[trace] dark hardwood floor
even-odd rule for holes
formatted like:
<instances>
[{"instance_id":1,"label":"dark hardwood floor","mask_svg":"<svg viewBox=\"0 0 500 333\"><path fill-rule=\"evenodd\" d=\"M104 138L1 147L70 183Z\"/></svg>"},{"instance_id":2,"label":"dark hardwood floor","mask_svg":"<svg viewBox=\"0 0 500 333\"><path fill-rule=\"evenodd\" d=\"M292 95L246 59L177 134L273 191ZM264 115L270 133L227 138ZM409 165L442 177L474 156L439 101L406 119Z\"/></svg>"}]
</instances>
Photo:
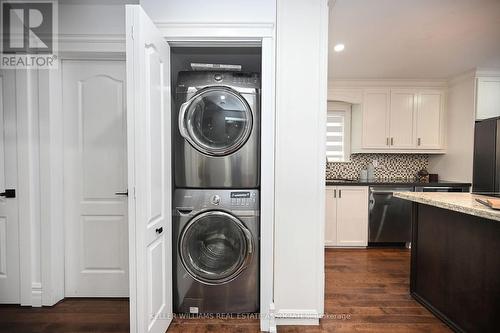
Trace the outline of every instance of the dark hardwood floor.
<instances>
[{"instance_id":1,"label":"dark hardwood floor","mask_svg":"<svg viewBox=\"0 0 500 333\"><path fill-rule=\"evenodd\" d=\"M447 327L409 296L409 252L405 250L384 249L346 250L326 250L325 260L326 282L325 309L326 317L322 319L319 326L297 326L293 327L279 326L277 331L290 333L299 332L409 332L451 332ZM128 301L121 299L66 299L53 307L37 308L28 308L16 306L0 306L0 332L19 333L99 332L106 333L128 332L129 321L128 316ZM259 332L259 319L187 319L175 318L167 332Z\"/></svg>"}]
</instances>

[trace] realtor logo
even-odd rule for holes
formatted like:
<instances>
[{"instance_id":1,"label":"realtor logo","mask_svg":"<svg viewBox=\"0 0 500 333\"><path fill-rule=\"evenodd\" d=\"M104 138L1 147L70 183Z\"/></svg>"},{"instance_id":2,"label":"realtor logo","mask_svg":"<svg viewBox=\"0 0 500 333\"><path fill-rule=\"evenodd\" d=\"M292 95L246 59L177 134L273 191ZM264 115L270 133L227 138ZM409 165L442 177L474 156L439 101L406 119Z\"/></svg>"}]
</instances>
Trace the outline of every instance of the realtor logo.
<instances>
[{"instance_id":1,"label":"realtor logo","mask_svg":"<svg viewBox=\"0 0 500 333\"><path fill-rule=\"evenodd\" d=\"M48 0L40 1L34 0L28 1L10 0L0 1L2 25L1 23L1 51L0 68L24 68L28 69L39 68L43 69L57 68L57 41L55 37L57 29L57 0Z\"/></svg>"}]
</instances>

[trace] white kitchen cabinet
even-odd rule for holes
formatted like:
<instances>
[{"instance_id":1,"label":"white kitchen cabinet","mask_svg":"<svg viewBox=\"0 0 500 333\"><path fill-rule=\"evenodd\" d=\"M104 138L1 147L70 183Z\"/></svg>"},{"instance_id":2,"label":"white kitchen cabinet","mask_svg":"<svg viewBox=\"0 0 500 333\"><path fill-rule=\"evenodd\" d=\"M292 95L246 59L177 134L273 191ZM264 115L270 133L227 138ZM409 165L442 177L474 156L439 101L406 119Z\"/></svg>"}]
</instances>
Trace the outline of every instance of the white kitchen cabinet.
<instances>
[{"instance_id":1,"label":"white kitchen cabinet","mask_svg":"<svg viewBox=\"0 0 500 333\"><path fill-rule=\"evenodd\" d=\"M357 148L355 143L352 148L357 152L428 152L441 152L444 148L444 130L445 91L437 89L399 88L375 89L364 89L362 112L361 148ZM357 142L356 138L352 138L353 143ZM357 131L353 131L354 136Z\"/></svg>"},{"instance_id":2,"label":"white kitchen cabinet","mask_svg":"<svg viewBox=\"0 0 500 333\"><path fill-rule=\"evenodd\" d=\"M367 246L368 238L368 187L362 186L330 186L326 188L326 199L325 246L354 247L360 247Z\"/></svg>"},{"instance_id":3,"label":"white kitchen cabinet","mask_svg":"<svg viewBox=\"0 0 500 333\"><path fill-rule=\"evenodd\" d=\"M414 90L406 89L391 89L389 120L389 129L390 136L389 143L391 149L397 148L398 149L410 149L415 147L414 119L415 111L415 98L416 94Z\"/></svg>"},{"instance_id":4,"label":"white kitchen cabinet","mask_svg":"<svg viewBox=\"0 0 500 333\"><path fill-rule=\"evenodd\" d=\"M494 77L481 77L477 78L476 89L476 120L480 120L500 116L500 79L499 75Z\"/></svg>"},{"instance_id":5,"label":"white kitchen cabinet","mask_svg":"<svg viewBox=\"0 0 500 333\"><path fill-rule=\"evenodd\" d=\"M416 98L417 102L416 125L416 141L417 149L442 149L444 138L443 134L444 128L444 93L439 90L424 90L419 92Z\"/></svg>"},{"instance_id":6,"label":"white kitchen cabinet","mask_svg":"<svg viewBox=\"0 0 500 333\"><path fill-rule=\"evenodd\" d=\"M389 127L388 114L390 102L390 89L365 89L363 97L363 113L362 140L363 148L384 149L389 147L389 141L388 137L389 131Z\"/></svg>"}]
</instances>

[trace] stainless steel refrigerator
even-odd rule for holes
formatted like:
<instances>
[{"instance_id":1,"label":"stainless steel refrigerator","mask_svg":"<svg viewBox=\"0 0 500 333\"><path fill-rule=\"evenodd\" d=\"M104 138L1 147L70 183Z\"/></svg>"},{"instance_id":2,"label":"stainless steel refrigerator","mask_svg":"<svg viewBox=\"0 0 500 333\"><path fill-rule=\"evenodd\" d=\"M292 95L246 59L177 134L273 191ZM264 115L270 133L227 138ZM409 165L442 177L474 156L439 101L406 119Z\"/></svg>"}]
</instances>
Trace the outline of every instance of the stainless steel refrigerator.
<instances>
[{"instance_id":1,"label":"stainless steel refrigerator","mask_svg":"<svg viewBox=\"0 0 500 333\"><path fill-rule=\"evenodd\" d=\"M474 147L473 170L473 192L500 192L500 117L477 121L475 124Z\"/></svg>"}]
</instances>

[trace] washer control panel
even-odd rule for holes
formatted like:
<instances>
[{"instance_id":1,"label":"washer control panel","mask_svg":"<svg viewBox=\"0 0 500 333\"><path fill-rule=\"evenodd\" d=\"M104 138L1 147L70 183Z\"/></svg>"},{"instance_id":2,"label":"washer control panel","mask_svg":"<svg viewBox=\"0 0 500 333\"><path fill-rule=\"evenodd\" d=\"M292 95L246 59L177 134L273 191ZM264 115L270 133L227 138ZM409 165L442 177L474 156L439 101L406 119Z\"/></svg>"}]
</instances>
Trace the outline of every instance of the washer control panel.
<instances>
[{"instance_id":1,"label":"washer control panel","mask_svg":"<svg viewBox=\"0 0 500 333\"><path fill-rule=\"evenodd\" d=\"M231 201L231 205L234 206L245 207L254 206L256 201L256 194L255 192L245 191L232 191L230 194Z\"/></svg>"},{"instance_id":2,"label":"washer control panel","mask_svg":"<svg viewBox=\"0 0 500 333\"><path fill-rule=\"evenodd\" d=\"M220 203L221 199L219 195L213 195L210 200L212 204L218 206Z\"/></svg>"}]
</instances>

